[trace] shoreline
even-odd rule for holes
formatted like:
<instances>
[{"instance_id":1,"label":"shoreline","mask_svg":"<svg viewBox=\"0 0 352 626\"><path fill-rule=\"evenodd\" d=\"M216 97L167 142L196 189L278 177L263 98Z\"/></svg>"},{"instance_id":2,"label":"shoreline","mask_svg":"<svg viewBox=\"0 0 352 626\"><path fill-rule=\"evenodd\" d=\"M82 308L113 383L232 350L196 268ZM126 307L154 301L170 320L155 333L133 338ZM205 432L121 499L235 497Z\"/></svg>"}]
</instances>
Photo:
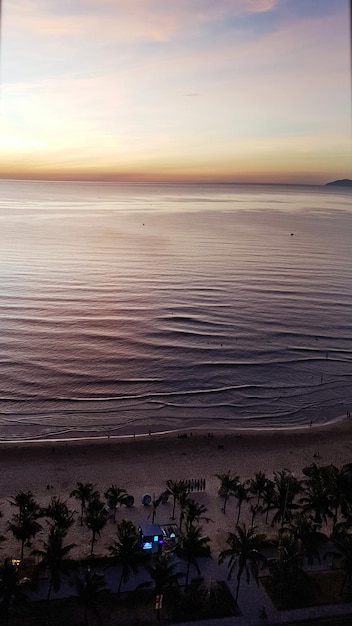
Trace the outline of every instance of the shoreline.
<instances>
[{"instance_id":1,"label":"shoreline","mask_svg":"<svg viewBox=\"0 0 352 626\"><path fill-rule=\"evenodd\" d=\"M285 433L315 431L327 428L333 428L342 423L349 421L350 416L345 414L336 417L331 420L323 422L315 422L313 419L310 424L277 427L275 426L259 427L261 426L225 428L224 426L218 427L212 423L211 427L197 426L194 425L181 428L170 429L165 427L161 430L148 430L148 432L126 432L122 434L114 434L114 429L107 429L103 435L100 431L91 431L91 434L85 434L83 431L81 435L45 438L38 436L38 438L28 438L7 440L0 437L0 451L3 447L10 446L28 446L37 445L48 446L59 443L69 443L73 445L86 444L97 442L119 441L150 440L151 437L159 437L189 436L193 434L201 436L209 432L219 435L229 435L244 434L248 435L258 433L262 434L269 433L276 433L279 437Z\"/></svg>"}]
</instances>

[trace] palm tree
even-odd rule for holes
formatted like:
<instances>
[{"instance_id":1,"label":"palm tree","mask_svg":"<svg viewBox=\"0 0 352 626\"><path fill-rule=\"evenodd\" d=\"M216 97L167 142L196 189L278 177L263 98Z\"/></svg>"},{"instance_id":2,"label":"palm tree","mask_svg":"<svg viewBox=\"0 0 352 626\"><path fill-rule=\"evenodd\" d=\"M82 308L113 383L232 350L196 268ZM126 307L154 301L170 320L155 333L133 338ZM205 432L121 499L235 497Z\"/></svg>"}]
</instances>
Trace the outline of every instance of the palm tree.
<instances>
[{"instance_id":1,"label":"palm tree","mask_svg":"<svg viewBox=\"0 0 352 626\"><path fill-rule=\"evenodd\" d=\"M112 556L114 562L122 567L117 592L119 597L120 595L122 583L127 583L131 573L135 574L138 573L138 566L147 558L140 545L137 530L134 524L131 521L123 520L117 525L116 538L113 538L109 548L110 555Z\"/></svg>"},{"instance_id":2,"label":"palm tree","mask_svg":"<svg viewBox=\"0 0 352 626\"><path fill-rule=\"evenodd\" d=\"M49 533L47 541L42 541L43 546L43 550L34 550L33 554L42 558L42 566L44 565L50 570L50 575L47 598L49 602L52 591L59 591L61 584L61 574L67 574L72 570L73 566L72 562L66 558L69 553L76 544L70 544L63 547L63 541L67 532L55 526L50 526Z\"/></svg>"},{"instance_id":3,"label":"palm tree","mask_svg":"<svg viewBox=\"0 0 352 626\"><path fill-rule=\"evenodd\" d=\"M0 612L4 617L4 625L8 626L9 622L9 615L10 607L14 604L24 604L27 600L24 587L18 579L17 572L10 559L8 557L0 566L0 596L1 600L0 605Z\"/></svg>"},{"instance_id":4,"label":"palm tree","mask_svg":"<svg viewBox=\"0 0 352 626\"><path fill-rule=\"evenodd\" d=\"M246 574L247 583L249 584L251 573L254 577L258 585L259 566L265 564L266 558L262 552L269 544L264 534L257 534L255 527L247 529L244 523L237 527L235 532L229 532L226 542L229 547L219 554L219 564L222 564L228 558L228 579L230 579L234 569L237 565L237 584L235 598L237 604L238 600L240 585L243 572L247 573Z\"/></svg>"},{"instance_id":5,"label":"palm tree","mask_svg":"<svg viewBox=\"0 0 352 626\"><path fill-rule=\"evenodd\" d=\"M230 471L220 474L216 474L216 477L220 480L220 484L218 492L220 496L224 497L224 504L222 508L224 515L226 511L226 505L229 497L235 495L238 482L239 482L239 476L232 476Z\"/></svg>"},{"instance_id":6,"label":"palm tree","mask_svg":"<svg viewBox=\"0 0 352 626\"><path fill-rule=\"evenodd\" d=\"M251 522L250 524L252 528L254 525L254 521L256 516L262 509L262 507L260 505L251 503L250 506L251 518Z\"/></svg>"},{"instance_id":7,"label":"palm tree","mask_svg":"<svg viewBox=\"0 0 352 626\"><path fill-rule=\"evenodd\" d=\"M330 478L329 483L330 499L333 512L333 519L334 527L336 526L338 519L338 511L340 510L345 519L350 518L352 511L352 472L350 466L346 465L339 469L332 464L329 468Z\"/></svg>"},{"instance_id":8,"label":"palm tree","mask_svg":"<svg viewBox=\"0 0 352 626\"><path fill-rule=\"evenodd\" d=\"M109 507L114 509L113 521L115 524L116 518L116 509L119 504L123 504L128 496L129 495L126 490L118 487L113 483L104 493L104 497L107 499Z\"/></svg>"},{"instance_id":9,"label":"palm tree","mask_svg":"<svg viewBox=\"0 0 352 626\"><path fill-rule=\"evenodd\" d=\"M91 572L90 568L86 568L84 571L83 576L76 576L72 583L77 593L79 600L84 604L84 622L85 626L89 626L88 616L89 608L94 613L100 626L102 625L102 623L98 608L98 602L100 594L105 588L105 584L104 575L96 572Z\"/></svg>"},{"instance_id":10,"label":"palm tree","mask_svg":"<svg viewBox=\"0 0 352 626\"><path fill-rule=\"evenodd\" d=\"M72 526L74 522L73 515L74 515L73 511L69 511L67 504L60 499L59 497L53 496L48 506L44 510L44 515L52 521L54 525L66 531Z\"/></svg>"},{"instance_id":11,"label":"palm tree","mask_svg":"<svg viewBox=\"0 0 352 626\"><path fill-rule=\"evenodd\" d=\"M210 538L206 536L202 536L202 530L200 526L195 526L191 524L187 526L186 533L181 538L180 544L176 548L176 554L187 561L187 566L185 588L187 591L191 564L196 568L198 575L200 574L200 569L196 558L205 557L210 557L211 553L209 544Z\"/></svg>"},{"instance_id":12,"label":"palm tree","mask_svg":"<svg viewBox=\"0 0 352 626\"><path fill-rule=\"evenodd\" d=\"M170 552L165 554L161 554L154 558L152 564L147 568L151 578L154 583L154 591L155 595L161 594L165 588L173 585L178 584L178 579L183 575L176 571L177 563L174 557ZM142 583L141 587L149 586L149 581L146 583Z\"/></svg>"},{"instance_id":13,"label":"palm tree","mask_svg":"<svg viewBox=\"0 0 352 626\"><path fill-rule=\"evenodd\" d=\"M195 521L198 522L202 519L208 522L209 518L204 517L204 514L208 511L204 504L198 503L193 499L189 498L186 502L184 508L185 517L187 526L192 525Z\"/></svg>"},{"instance_id":14,"label":"palm tree","mask_svg":"<svg viewBox=\"0 0 352 626\"><path fill-rule=\"evenodd\" d=\"M276 511L272 521L272 525L281 521L281 528L283 528L285 522L289 522L292 511L298 508L298 504L294 502L295 497L302 491L302 481L298 480L292 473L286 470L283 470L274 474L275 494L272 506Z\"/></svg>"},{"instance_id":15,"label":"palm tree","mask_svg":"<svg viewBox=\"0 0 352 626\"><path fill-rule=\"evenodd\" d=\"M256 506L258 510L260 499L264 496L267 486L267 479L265 473L261 471L256 473L254 478L249 480L249 492L254 495L258 495L257 496Z\"/></svg>"},{"instance_id":16,"label":"palm tree","mask_svg":"<svg viewBox=\"0 0 352 626\"><path fill-rule=\"evenodd\" d=\"M162 494L157 498L156 499L155 494L153 494L152 503L151 501L152 507L152 524L154 524L156 514L156 510L163 500L163 494Z\"/></svg>"},{"instance_id":17,"label":"palm tree","mask_svg":"<svg viewBox=\"0 0 352 626\"><path fill-rule=\"evenodd\" d=\"M90 556L92 556L93 552L94 546L97 536L100 536L102 530L107 522L107 514L104 503L97 497L90 500L86 508L86 522L87 526L92 532L92 536Z\"/></svg>"},{"instance_id":18,"label":"palm tree","mask_svg":"<svg viewBox=\"0 0 352 626\"><path fill-rule=\"evenodd\" d=\"M345 525L347 524L343 524L336 526L331 538L334 545L338 552L331 551L324 556L337 556L340 560L340 564L345 573L340 590L340 594L341 596L347 583L351 584L352 580L352 530Z\"/></svg>"},{"instance_id":19,"label":"palm tree","mask_svg":"<svg viewBox=\"0 0 352 626\"><path fill-rule=\"evenodd\" d=\"M178 501L179 508L180 512L179 525L179 530L181 534L183 522L185 518L187 510L187 506L189 499L188 495L188 491L184 490L179 494Z\"/></svg>"},{"instance_id":20,"label":"palm tree","mask_svg":"<svg viewBox=\"0 0 352 626\"><path fill-rule=\"evenodd\" d=\"M309 566L313 564L315 559L320 562L319 546L327 541L327 536L318 530L320 526L314 521L313 517L308 514L304 511L298 511L291 519L289 529L283 529L284 532L288 530L291 531L295 538L299 541L302 554L307 558Z\"/></svg>"},{"instance_id":21,"label":"palm tree","mask_svg":"<svg viewBox=\"0 0 352 626\"><path fill-rule=\"evenodd\" d=\"M279 590L281 599L281 603L285 602L289 604L297 592L297 589L304 585L307 591L308 587L306 580L307 578L303 568L303 553L300 543L294 533L288 529L281 529L280 538L278 545L278 554L276 562L276 569L273 576L273 583Z\"/></svg>"},{"instance_id":22,"label":"palm tree","mask_svg":"<svg viewBox=\"0 0 352 626\"><path fill-rule=\"evenodd\" d=\"M275 498L275 485L273 481L267 478L262 497L264 506L263 505L263 510L266 513L265 520L266 525L268 522L268 518L269 512L272 508L273 503Z\"/></svg>"},{"instance_id":23,"label":"palm tree","mask_svg":"<svg viewBox=\"0 0 352 626\"><path fill-rule=\"evenodd\" d=\"M83 526L83 516L86 510L87 505L90 499L96 499L99 495L95 489L95 485L92 483L87 483L77 482L74 490L70 493L70 497L75 497L81 504L80 524Z\"/></svg>"},{"instance_id":24,"label":"palm tree","mask_svg":"<svg viewBox=\"0 0 352 626\"><path fill-rule=\"evenodd\" d=\"M304 480L305 486L304 493L300 500L304 511L314 513L314 522L320 526L324 522L326 525L328 518L333 518L332 504L332 500L330 484L330 475L322 468L318 468L314 463L309 469L309 473L308 478Z\"/></svg>"},{"instance_id":25,"label":"palm tree","mask_svg":"<svg viewBox=\"0 0 352 626\"><path fill-rule=\"evenodd\" d=\"M241 509L243 502L248 502L250 498L249 494L249 490L246 486L246 485L239 482L238 482L236 486L235 496L237 500L238 504L238 513L236 523L236 525L238 525L240 517L241 511Z\"/></svg>"},{"instance_id":26,"label":"palm tree","mask_svg":"<svg viewBox=\"0 0 352 626\"><path fill-rule=\"evenodd\" d=\"M15 538L21 542L21 560L23 559L24 547L25 543L30 546L30 539L34 537L41 529L41 525L37 522L38 518L42 516L42 511L40 507L34 499L32 492L24 492L20 491L10 502L11 506L15 506L18 507L18 512L13 514L11 519L8 523L7 528L11 531Z\"/></svg>"},{"instance_id":27,"label":"palm tree","mask_svg":"<svg viewBox=\"0 0 352 626\"><path fill-rule=\"evenodd\" d=\"M173 507L171 519L174 520L175 518L175 512L176 502L178 501L181 494L186 493L188 496L188 489L185 480L174 481L170 479L166 481L166 485L168 492L172 495L173 499Z\"/></svg>"}]
</instances>

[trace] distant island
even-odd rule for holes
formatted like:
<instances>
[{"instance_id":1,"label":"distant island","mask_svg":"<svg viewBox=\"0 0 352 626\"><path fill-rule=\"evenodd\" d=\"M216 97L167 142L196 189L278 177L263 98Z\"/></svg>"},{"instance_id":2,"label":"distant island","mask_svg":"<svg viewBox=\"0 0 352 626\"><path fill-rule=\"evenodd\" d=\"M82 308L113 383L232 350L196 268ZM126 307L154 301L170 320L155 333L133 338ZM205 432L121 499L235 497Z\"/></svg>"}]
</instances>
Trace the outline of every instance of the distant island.
<instances>
[{"instance_id":1,"label":"distant island","mask_svg":"<svg viewBox=\"0 0 352 626\"><path fill-rule=\"evenodd\" d=\"M337 180L330 182L326 183L326 186L352 186L352 180L350 179L340 179L342 180Z\"/></svg>"}]
</instances>

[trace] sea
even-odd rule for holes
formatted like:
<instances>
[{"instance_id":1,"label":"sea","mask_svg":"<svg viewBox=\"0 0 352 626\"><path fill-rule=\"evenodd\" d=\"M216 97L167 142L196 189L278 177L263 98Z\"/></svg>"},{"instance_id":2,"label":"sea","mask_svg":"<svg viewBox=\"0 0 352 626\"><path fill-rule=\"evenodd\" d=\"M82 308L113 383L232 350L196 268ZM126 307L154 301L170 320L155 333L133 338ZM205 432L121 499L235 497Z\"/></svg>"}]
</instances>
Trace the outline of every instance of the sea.
<instances>
[{"instance_id":1,"label":"sea","mask_svg":"<svg viewBox=\"0 0 352 626\"><path fill-rule=\"evenodd\" d=\"M319 186L284 186L227 184L51 182L1 180L0 185L0 442L117 437L148 437L157 433L176 433L307 428L342 420L352 408L352 194L350 189Z\"/></svg>"}]
</instances>

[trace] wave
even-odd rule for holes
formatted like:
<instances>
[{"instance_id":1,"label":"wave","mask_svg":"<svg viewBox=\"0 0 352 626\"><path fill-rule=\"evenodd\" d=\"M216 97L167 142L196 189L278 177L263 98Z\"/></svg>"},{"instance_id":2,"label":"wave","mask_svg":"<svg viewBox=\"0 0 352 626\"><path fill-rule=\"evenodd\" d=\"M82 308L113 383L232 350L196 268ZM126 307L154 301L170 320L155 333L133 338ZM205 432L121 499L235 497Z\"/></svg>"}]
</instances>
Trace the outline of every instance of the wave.
<instances>
[{"instance_id":1,"label":"wave","mask_svg":"<svg viewBox=\"0 0 352 626\"><path fill-rule=\"evenodd\" d=\"M208 424L290 427L315 420L333 420L351 408L352 346L349 315L352 303L352 258L350 252L352 213L349 208L350 196L315 189L242 188L227 186L114 186L16 183L0 203L2 229L0 301L0 362L2 376L0 394L0 437L17 437L27 429L35 435L112 430L161 428Z\"/></svg>"}]
</instances>

